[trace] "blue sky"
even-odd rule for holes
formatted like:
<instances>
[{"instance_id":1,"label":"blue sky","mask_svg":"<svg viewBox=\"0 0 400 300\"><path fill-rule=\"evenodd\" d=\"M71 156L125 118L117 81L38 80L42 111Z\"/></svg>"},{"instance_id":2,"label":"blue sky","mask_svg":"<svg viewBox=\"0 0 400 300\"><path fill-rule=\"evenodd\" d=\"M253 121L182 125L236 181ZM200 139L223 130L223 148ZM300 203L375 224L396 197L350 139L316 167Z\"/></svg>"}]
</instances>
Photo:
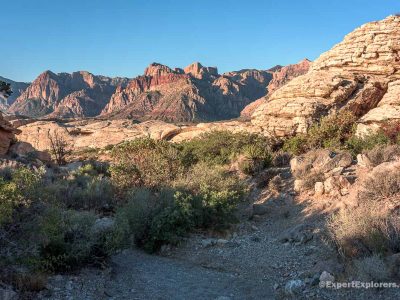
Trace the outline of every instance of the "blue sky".
<instances>
[{"instance_id":1,"label":"blue sky","mask_svg":"<svg viewBox=\"0 0 400 300\"><path fill-rule=\"evenodd\" d=\"M106 0L4 0L2 4L2 15L0 22L2 37L0 75L18 81L30 81L43 71L49 69L55 72L70 72L78 70L86 70L96 74L132 77L142 74L145 67L152 62L158 62L174 67L183 67L194 61L200 61L204 65L217 66L220 72L249 68L265 69L277 65L294 63L306 57L313 60L342 39L344 35L366 22L382 19L391 14L400 12L400 0L394 0L246 0Z\"/></svg>"}]
</instances>

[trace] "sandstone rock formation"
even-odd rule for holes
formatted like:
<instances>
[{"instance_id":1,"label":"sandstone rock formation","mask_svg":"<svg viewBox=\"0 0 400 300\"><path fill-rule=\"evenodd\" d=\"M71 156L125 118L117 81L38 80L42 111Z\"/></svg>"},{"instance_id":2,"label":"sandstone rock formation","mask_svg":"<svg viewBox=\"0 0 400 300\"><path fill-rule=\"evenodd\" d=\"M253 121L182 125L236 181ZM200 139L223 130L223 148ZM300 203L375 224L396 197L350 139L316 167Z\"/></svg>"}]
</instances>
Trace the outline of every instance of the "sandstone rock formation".
<instances>
[{"instance_id":1,"label":"sandstone rock formation","mask_svg":"<svg viewBox=\"0 0 400 300\"><path fill-rule=\"evenodd\" d=\"M200 123L196 125L182 125L178 126L158 120L153 120L137 123L129 119L107 120L103 120L86 119L84 120L67 122L47 121L37 121L23 125L18 128L22 133L18 135L18 141L30 143L35 148L42 151L50 149L50 138L56 132L68 145L71 150L75 150L89 148L101 148L142 137L149 137L158 140L168 140L174 142L179 142L192 139L206 132L217 130L225 130L233 132L246 132L264 134L263 129L253 125L248 122L232 121L228 122Z\"/></svg>"},{"instance_id":2,"label":"sandstone rock formation","mask_svg":"<svg viewBox=\"0 0 400 300\"><path fill-rule=\"evenodd\" d=\"M7 153L12 142L15 138L15 134L21 133L20 132L20 130L14 128L9 122L5 120L1 113L0 114L0 155L4 155Z\"/></svg>"},{"instance_id":3,"label":"sandstone rock formation","mask_svg":"<svg viewBox=\"0 0 400 300\"><path fill-rule=\"evenodd\" d=\"M329 51L323 54L315 61L307 74L294 79L271 95L266 103L262 104L252 115L252 124L262 127L276 136L291 135L307 131L311 124L316 121L323 115L343 109L350 109L365 122L380 121L376 118L385 110L385 115L392 118L398 116L396 89L396 83L400 78L400 16L391 16L381 21L368 23L362 26L346 36L344 40Z\"/></svg>"},{"instance_id":4,"label":"sandstone rock formation","mask_svg":"<svg viewBox=\"0 0 400 300\"><path fill-rule=\"evenodd\" d=\"M87 120L74 121L66 123L53 121L39 121L18 127L22 132L18 137L19 141L31 143L38 150L46 150L50 149L50 139L55 133L67 143L69 148L73 149L96 148L103 148L109 145L115 145L119 143L141 137L150 137L156 139L165 139L170 134L174 134L180 131L180 127L160 121L149 121L138 124L130 120L95 120L85 119Z\"/></svg>"},{"instance_id":5,"label":"sandstone rock formation","mask_svg":"<svg viewBox=\"0 0 400 300\"><path fill-rule=\"evenodd\" d=\"M305 59L296 64L289 65L284 67L280 66L277 66L268 70L272 75L272 79L268 85L268 93L263 97L251 103L244 108L241 113L241 117L245 119L249 119L256 109L267 101L268 97L275 91L293 79L308 72L311 65L311 60Z\"/></svg>"},{"instance_id":6,"label":"sandstone rock formation","mask_svg":"<svg viewBox=\"0 0 400 300\"><path fill-rule=\"evenodd\" d=\"M217 69L213 67L204 67L199 63L194 63L184 69L173 69L154 62L145 71L144 75L132 79L126 88L119 87L103 111L102 116L109 118L130 118L140 120L147 120L151 119L175 122L224 120L238 117L242 109L248 104L264 95L268 84L272 77L267 71L249 70L243 70L219 75Z\"/></svg>"},{"instance_id":7,"label":"sandstone rock formation","mask_svg":"<svg viewBox=\"0 0 400 300\"><path fill-rule=\"evenodd\" d=\"M111 96L119 85L123 86L127 83L128 79L124 78L111 78L100 76L96 76L88 72L83 71L70 74L66 73L62 73L56 74L50 71L45 71L17 98L8 111L9 113L34 117L39 117L51 114L52 117L58 117L62 118L71 117L88 117L98 115L108 102Z\"/></svg>"}]
</instances>

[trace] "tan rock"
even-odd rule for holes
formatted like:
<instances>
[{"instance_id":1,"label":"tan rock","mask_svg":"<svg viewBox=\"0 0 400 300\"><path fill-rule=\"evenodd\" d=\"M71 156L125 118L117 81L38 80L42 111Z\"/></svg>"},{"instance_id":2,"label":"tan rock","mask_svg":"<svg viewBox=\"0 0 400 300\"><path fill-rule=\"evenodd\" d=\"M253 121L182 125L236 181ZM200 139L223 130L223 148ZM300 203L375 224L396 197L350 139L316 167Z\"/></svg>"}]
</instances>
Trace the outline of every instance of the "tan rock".
<instances>
[{"instance_id":1,"label":"tan rock","mask_svg":"<svg viewBox=\"0 0 400 300\"><path fill-rule=\"evenodd\" d=\"M388 110L388 105L393 106L398 102L396 90L398 89L397 82L400 78L400 17L392 16L380 21L366 24L347 35L344 40L329 51L323 54L312 64L311 69L307 74L297 77L273 93L266 103L262 104L252 115L252 123L278 136L283 136L306 132L310 126L322 116L343 109L348 109L352 111L358 116L362 116L378 105L379 111L370 116L365 116L365 120L361 118L361 123L370 123L380 117L396 118L400 116L397 109ZM381 108L378 104L383 99ZM388 112L384 113L383 105Z\"/></svg>"},{"instance_id":2,"label":"tan rock","mask_svg":"<svg viewBox=\"0 0 400 300\"><path fill-rule=\"evenodd\" d=\"M315 185L315 189L314 187L315 194L316 196L320 196L324 194L324 183L322 182L316 182Z\"/></svg>"},{"instance_id":3,"label":"tan rock","mask_svg":"<svg viewBox=\"0 0 400 300\"><path fill-rule=\"evenodd\" d=\"M2 114L0 112L0 155L4 155L7 153L12 142L15 138L15 135L20 133L20 131L19 130L14 128L9 122L5 120Z\"/></svg>"}]
</instances>

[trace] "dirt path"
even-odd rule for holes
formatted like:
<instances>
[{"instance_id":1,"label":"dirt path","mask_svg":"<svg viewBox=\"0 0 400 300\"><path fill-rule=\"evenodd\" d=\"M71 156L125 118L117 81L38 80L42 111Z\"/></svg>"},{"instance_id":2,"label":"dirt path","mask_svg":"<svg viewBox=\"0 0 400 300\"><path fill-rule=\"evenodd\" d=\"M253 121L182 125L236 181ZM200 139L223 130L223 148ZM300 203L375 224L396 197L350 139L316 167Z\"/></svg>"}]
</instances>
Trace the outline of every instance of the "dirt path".
<instances>
[{"instance_id":1,"label":"dirt path","mask_svg":"<svg viewBox=\"0 0 400 300\"><path fill-rule=\"evenodd\" d=\"M319 276L323 270L333 274L339 273L342 266L338 263L336 253L322 239L325 228L325 216L314 208L312 203L299 200L287 193L271 199L261 191L257 198L261 201L268 198L263 215L249 219L245 212L232 234L224 239L192 234L181 246L172 249L164 248L160 255L148 255L139 250L126 250L112 258L111 267L104 271L91 269L83 270L78 276L55 276L50 281L49 290L40 294L38 299L83 299L87 300L108 299L218 299L222 300L233 299L363 299L370 297L377 299L400 299L400 294L395 290L334 290L319 288L318 283ZM301 288L288 289L287 284L294 280L301 281Z\"/></svg>"}]
</instances>

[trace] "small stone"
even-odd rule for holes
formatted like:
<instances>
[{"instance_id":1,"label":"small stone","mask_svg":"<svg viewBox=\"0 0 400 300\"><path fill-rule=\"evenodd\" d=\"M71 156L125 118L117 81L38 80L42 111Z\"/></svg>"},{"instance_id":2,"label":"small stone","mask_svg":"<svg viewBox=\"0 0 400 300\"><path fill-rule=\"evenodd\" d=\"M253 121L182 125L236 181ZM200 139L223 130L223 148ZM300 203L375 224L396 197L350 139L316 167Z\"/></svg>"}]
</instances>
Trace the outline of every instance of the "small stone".
<instances>
[{"instance_id":1,"label":"small stone","mask_svg":"<svg viewBox=\"0 0 400 300\"><path fill-rule=\"evenodd\" d=\"M259 230L257 226L253 225L252 224L251 229L254 231L258 231Z\"/></svg>"},{"instance_id":2,"label":"small stone","mask_svg":"<svg viewBox=\"0 0 400 300\"><path fill-rule=\"evenodd\" d=\"M218 239L216 242L217 245L220 246L226 245L229 241L225 239Z\"/></svg>"},{"instance_id":3,"label":"small stone","mask_svg":"<svg viewBox=\"0 0 400 300\"><path fill-rule=\"evenodd\" d=\"M302 280L298 279L296 280L291 280L286 283L285 288L285 292L287 295L294 296L300 293L301 293L305 286L304 282Z\"/></svg>"},{"instance_id":4,"label":"small stone","mask_svg":"<svg viewBox=\"0 0 400 300\"><path fill-rule=\"evenodd\" d=\"M297 192L301 192L303 189L304 184L304 180L302 180L298 179L294 181L294 191Z\"/></svg>"},{"instance_id":5,"label":"small stone","mask_svg":"<svg viewBox=\"0 0 400 300\"><path fill-rule=\"evenodd\" d=\"M205 239L201 241L202 246L206 248L209 247L213 246L215 244L215 240L211 239Z\"/></svg>"},{"instance_id":6,"label":"small stone","mask_svg":"<svg viewBox=\"0 0 400 300\"><path fill-rule=\"evenodd\" d=\"M322 182L316 182L315 185L315 194L316 196L320 196L324 194L324 183Z\"/></svg>"},{"instance_id":7,"label":"small stone","mask_svg":"<svg viewBox=\"0 0 400 300\"><path fill-rule=\"evenodd\" d=\"M279 288L279 284L277 283L275 283L273 287L275 291L276 290Z\"/></svg>"},{"instance_id":8,"label":"small stone","mask_svg":"<svg viewBox=\"0 0 400 300\"><path fill-rule=\"evenodd\" d=\"M335 281L335 277L333 275L326 271L323 271L320 276L319 279L320 282L333 282Z\"/></svg>"},{"instance_id":9,"label":"small stone","mask_svg":"<svg viewBox=\"0 0 400 300\"><path fill-rule=\"evenodd\" d=\"M253 215L252 218L253 221L258 222L262 221L262 217L259 215Z\"/></svg>"}]
</instances>

